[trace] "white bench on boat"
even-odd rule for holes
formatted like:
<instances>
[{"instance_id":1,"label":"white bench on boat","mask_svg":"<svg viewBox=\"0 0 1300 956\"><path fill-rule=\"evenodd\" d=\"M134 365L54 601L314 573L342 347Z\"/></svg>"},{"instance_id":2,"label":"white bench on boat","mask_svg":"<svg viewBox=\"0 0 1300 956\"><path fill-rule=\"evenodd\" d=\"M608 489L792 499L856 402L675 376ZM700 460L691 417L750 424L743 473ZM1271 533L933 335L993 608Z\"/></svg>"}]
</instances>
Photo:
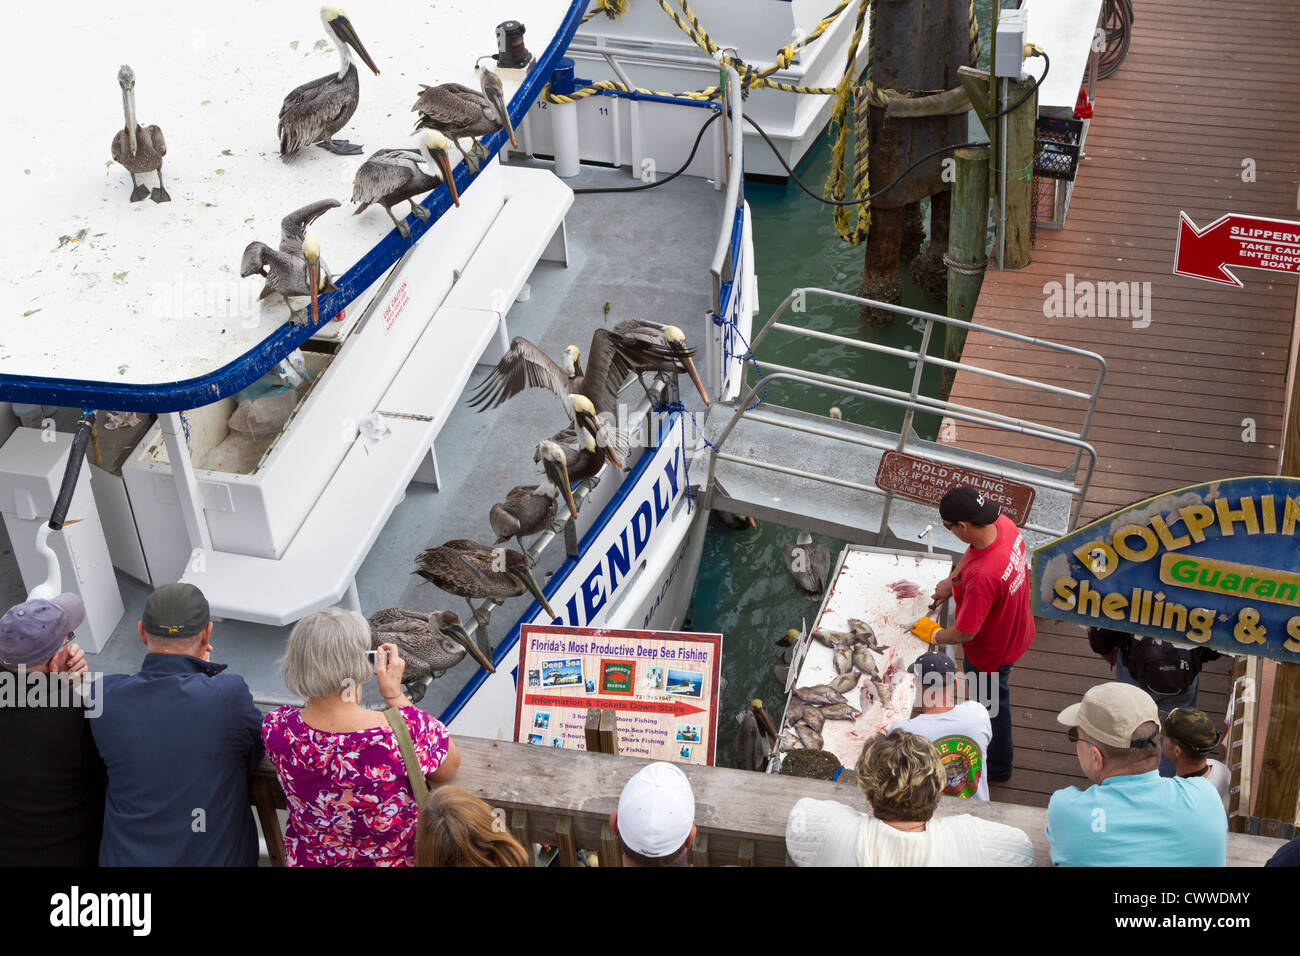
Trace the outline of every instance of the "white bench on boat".
<instances>
[{"instance_id":1,"label":"white bench on boat","mask_svg":"<svg viewBox=\"0 0 1300 956\"><path fill-rule=\"evenodd\" d=\"M356 572L412 479L436 480L436 463L431 461L433 441L458 400L477 357L491 341L499 322L496 313L444 308L436 313L377 407L393 433L376 443L358 436L280 560L201 549L191 561L182 580L200 587L208 598L213 616L284 626L319 608L337 604L359 609L354 580Z\"/></svg>"},{"instance_id":2,"label":"white bench on boat","mask_svg":"<svg viewBox=\"0 0 1300 956\"><path fill-rule=\"evenodd\" d=\"M505 317L539 260L559 262L567 266L567 241L564 218L573 201L571 188L547 170L508 168L511 175L505 182L506 203L465 267L461 270L443 305L461 308L493 311L500 319L495 349L484 355L484 361L495 362L505 353L511 342Z\"/></svg>"}]
</instances>

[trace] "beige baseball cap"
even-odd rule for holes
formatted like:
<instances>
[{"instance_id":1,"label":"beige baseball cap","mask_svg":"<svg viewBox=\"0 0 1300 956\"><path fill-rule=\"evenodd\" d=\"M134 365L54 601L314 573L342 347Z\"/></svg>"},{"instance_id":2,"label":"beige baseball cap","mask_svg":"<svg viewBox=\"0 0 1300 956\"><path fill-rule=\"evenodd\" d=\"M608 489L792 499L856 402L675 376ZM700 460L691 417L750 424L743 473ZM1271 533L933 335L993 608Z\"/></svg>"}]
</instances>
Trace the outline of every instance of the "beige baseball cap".
<instances>
[{"instance_id":1,"label":"beige baseball cap","mask_svg":"<svg viewBox=\"0 0 1300 956\"><path fill-rule=\"evenodd\" d=\"M1095 686L1088 690L1081 701L1066 708L1057 716L1058 723L1068 727L1079 727L1092 739L1116 748L1130 748L1134 731L1144 723L1154 722L1159 726L1160 719L1157 706L1151 696L1140 688L1125 683L1111 682Z\"/></svg>"}]
</instances>

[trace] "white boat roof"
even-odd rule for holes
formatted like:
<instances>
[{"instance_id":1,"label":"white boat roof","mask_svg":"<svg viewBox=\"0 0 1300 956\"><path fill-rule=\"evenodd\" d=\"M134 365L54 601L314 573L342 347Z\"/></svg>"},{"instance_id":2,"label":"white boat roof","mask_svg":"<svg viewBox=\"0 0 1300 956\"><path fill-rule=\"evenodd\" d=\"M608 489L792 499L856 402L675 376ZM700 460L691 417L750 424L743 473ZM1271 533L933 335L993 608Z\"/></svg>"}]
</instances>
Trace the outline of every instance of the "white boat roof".
<instances>
[{"instance_id":1,"label":"white boat roof","mask_svg":"<svg viewBox=\"0 0 1300 956\"><path fill-rule=\"evenodd\" d=\"M363 157L340 157L313 146L284 163L278 153L277 116L289 90L338 69L339 57L323 31L318 3L235 0L219 5L71 2L27 5L22 10L24 43L13 45L10 75L26 81L0 105L10 140L0 167L8 207L4 235L6 305L0 344L0 398L117 409L176 410L208 403L256 379L310 335L306 328L286 326L287 310L277 295L258 303L262 280L239 278L241 254L252 239L278 246L282 216L308 203L330 196L343 202L312 227L341 293L322 299L321 315L332 314L379 278L407 247L379 206L352 218L351 181L364 156L379 148L414 146L412 106L420 83L459 82L478 89L475 60L496 51L495 27L508 19L522 20L536 64L530 73L504 72L512 117L523 117L574 30L584 0L440 0L434 4L395 0L355 0L345 11L381 73L375 77L353 52L361 77L360 106L339 136L365 146ZM123 125L118 69L125 62L135 70L137 119L142 126L160 125L168 144L162 173L171 203L130 202L131 174L110 159L110 142ZM437 216L449 201L440 186L429 206ZM469 176L461 163L455 175L463 193ZM140 178L152 189L157 180L152 172ZM72 75L52 76L52 62Z\"/></svg>"}]
</instances>

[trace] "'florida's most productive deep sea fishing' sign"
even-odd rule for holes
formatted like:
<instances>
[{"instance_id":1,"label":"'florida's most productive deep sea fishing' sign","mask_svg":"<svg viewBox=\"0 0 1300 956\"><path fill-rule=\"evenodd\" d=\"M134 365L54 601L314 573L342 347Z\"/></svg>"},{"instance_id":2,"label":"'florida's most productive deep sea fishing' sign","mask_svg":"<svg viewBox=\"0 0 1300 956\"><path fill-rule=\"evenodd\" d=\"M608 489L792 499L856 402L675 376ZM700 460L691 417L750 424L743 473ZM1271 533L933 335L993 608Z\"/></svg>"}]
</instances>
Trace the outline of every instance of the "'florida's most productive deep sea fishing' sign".
<instances>
[{"instance_id":1,"label":"'florida's most productive deep sea fishing' sign","mask_svg":"<svg viewBox=\"0 0 1300 956\"><path fill-rule=\"evenodd\" d=\"M1139 502L1037 548L1032 559L1034 615L1211 647L1233 654L1247 653L1300 662L1300 479L1266 476L1233 478L1189 487Z\"/></svg>"},{"instance_id":2,"label":"'florida's most productive deep sea fishing' sign","mask_svg":"<svg viewBox=\"0 0 1300 956\"><path fill-rule=\"evenodd\" d=\"M520 636L515 731L515 741L559 748L585 750L585 715L592 706L616 711L618 754L712 766L715 761L722 634L711 634L572 627L548 624L524 624Z\"/></svg>"}]
</instances>

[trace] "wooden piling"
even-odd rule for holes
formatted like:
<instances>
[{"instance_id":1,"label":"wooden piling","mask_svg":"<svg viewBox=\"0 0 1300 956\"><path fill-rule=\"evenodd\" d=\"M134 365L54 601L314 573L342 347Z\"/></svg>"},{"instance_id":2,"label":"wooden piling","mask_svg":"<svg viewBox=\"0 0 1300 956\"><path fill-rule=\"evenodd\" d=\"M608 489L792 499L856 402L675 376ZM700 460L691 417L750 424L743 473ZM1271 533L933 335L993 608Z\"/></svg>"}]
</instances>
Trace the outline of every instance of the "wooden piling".
<instances>
[{"instance_id":1,"label":"wooden piling","mask_svg":"<svg viewBox=\"0 0 1300 956\"><path fill-rule=\"evenodd\" d=\"M972 319L983 277L983 268L987 264L988 186L989 147L985 146L962 148L955 153L955 180L952 199L948 257L947 316L968 322ZM960 361L967 330L949 326L946 331L945 346L945 360ZM945 368L941 376L940 395L946 401L951 389L956 372Z\"/></svg>"},{"instance_id":2,"label":"wooden piling","mask_svg":"<svg viewBox=\"0 0 1300 956\"><path fill-rule=\"evenodd\" d=\"M618 755L618 747L616 717L615 711L611 709L602 709L599 726L599 736L601 752L613 755Z\"/></svg>"},{"instance_id":3,"label":"wooden piling","mask_svg":"<svg viewBox=\"0 0 1300 956\"><path fill-rule=\"evenodd\" d=\"M585 718L584 729L585 747L588 752L602 753L599 733L601 708L592 706L588 710Z\"/></svg>"},{"instance_id":4,"label":"wooden piling","mask_svg":"<svg viewBox=\"0 0 1300 956\"><path fill-rule=\"evenodd\" d=\"M1036 92L1006 117L1005 147L1005 239L1002 262L1003 269L1016 269L1026 267L1031 262L1031 230L1033 210L1032 183L1037 111L1037 96ZM1001 109L1018 101L1034 87L1035 78L1022 75L1019 79L1007 81L1007 99ZM995 166L1001 157L994 153Z\"/></svg>"}]
</instances>

